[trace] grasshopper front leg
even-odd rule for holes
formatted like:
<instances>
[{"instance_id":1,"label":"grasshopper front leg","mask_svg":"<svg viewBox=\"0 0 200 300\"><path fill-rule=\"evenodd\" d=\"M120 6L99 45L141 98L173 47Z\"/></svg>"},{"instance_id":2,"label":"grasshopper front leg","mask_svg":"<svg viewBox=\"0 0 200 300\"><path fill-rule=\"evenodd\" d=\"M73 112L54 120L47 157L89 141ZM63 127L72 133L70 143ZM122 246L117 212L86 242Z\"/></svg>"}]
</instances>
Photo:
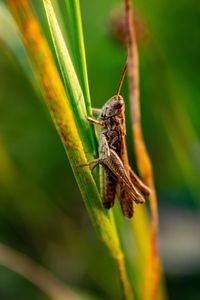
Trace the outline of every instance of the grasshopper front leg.
<instances>
[{"instance_id":1,"label":"grasshopper front leg","mask_svg":"<svg viewBox=\"0 0 200 300\"><path fill-rule=\"evenodd\" d=\"M100 115L101 112L103 110L99 108L92 108L92 113L95 115Z\"/></svg>"},{"instance_id":2,"label":"grasshopper front leg","mask_svg":"<svg viewBox=\"0 0 200 300\"><path fill-rule=\"evenodd\" d=\"M101 125L102 126L103 125L101 121L93 118L91 117L87 117L87 119L88 121L97 125Z\"/></svg>"}]
</instances>

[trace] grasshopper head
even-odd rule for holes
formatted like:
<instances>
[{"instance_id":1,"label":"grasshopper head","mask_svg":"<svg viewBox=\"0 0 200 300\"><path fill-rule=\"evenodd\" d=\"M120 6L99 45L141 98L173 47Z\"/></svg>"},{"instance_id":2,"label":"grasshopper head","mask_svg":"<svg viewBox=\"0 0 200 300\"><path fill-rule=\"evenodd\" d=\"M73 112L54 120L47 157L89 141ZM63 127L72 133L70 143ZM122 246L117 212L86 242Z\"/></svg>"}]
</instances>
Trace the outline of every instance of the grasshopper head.
<instances>
[{"instance_id":1,"label":"grasshopper head","mask_svg":"<svg viewBox=\"0 0 200 300\"><path fill-rule=\"evenodd\" d=\"M106 119L107 118L116 116L121 115L121 114L124 110L124 102L123 97L119 95L115 95L107 101L105 105L103 106L101 116L104 120L104 118Z\"/></svg>"}]
</instances>

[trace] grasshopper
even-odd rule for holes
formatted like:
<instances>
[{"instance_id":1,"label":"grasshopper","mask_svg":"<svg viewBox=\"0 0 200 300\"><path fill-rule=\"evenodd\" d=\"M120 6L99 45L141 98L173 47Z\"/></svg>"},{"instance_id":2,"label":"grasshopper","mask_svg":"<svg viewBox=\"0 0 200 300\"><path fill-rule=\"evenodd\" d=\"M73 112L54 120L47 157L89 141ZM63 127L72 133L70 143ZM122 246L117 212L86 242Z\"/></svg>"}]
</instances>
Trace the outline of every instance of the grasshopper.
<instances>
[{"instance_id":1,"label":"grasshopper","mask_svg":"<svg viewBox=\"0 0 200 300\"><path fill-rule=\"evenodd\" d=\"M128 161L125 138L126 133L124 112L125 106L123 97L119 95L123 80L126 72L127 64L125 64L116 95L109 99L104 105L101 110L97 109L93 109L93 113L99 113L98 118L96 119L90 117L86 117L88 121L100 126L100 156L99 158L89 162L86 165L94 164L92 170L99 164L103 165L102 178L102 200L104 207L108 209L113 207L118 183L120 187L120 193L119 198L122 211L124 216L131 218L134 212L133 205L133 200L137 203L144 203L145 201L144 196L148 196L150 194L150 190L136 175L129 165Z\"/></svg>"}]
</instances>

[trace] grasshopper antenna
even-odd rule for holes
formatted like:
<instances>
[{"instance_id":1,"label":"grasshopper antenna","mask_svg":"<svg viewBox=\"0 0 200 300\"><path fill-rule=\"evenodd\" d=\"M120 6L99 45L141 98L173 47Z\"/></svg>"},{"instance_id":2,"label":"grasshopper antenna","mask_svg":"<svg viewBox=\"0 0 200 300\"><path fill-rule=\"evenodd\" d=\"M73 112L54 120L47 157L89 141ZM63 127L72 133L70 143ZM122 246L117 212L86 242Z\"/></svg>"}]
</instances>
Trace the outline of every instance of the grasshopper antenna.
<instances>
[{"instance_id":1,"label":"grasshopper antenna","mask_svg":"<svg viewBox=\"0 0 200 300\"><path fill-rule=\"evenodd\" d=\"M121 76L118 87L116 95L118 98L119 96L123 82L126 72L127 68L127 60L126 58L126 62Z\"/></svg>"}]
</instances>

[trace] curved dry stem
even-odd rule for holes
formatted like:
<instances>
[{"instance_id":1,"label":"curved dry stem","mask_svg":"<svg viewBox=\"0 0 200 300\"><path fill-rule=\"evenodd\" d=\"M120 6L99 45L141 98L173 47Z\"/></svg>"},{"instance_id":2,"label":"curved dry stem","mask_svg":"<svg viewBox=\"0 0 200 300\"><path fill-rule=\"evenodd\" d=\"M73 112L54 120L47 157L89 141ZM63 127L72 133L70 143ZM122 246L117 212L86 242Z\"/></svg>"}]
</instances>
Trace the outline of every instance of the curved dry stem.
<instances>
[{"instance_id":1,"label":"curved dry stem","mask_svg":"<svg viewBox=\"0 0 200 300\"><path fill-rule=\"evenodd\" d=\"M132 122L134 145L138 169L144 181L151 189L151 193L149 198L150 202L151 221L150 232L150 242L147 257L147 262L145 275L144 282L144 299L153 300L157 299L158 289L159 291L160 273L160 261L157 242L158 236L158 218L157 201L155 189L154 184L153 174L151 162L149 156L147 152L142 133L140 111L139 79L138 58L138 54L136 41L134 29L133 24L133 13L131 4L131 0L124 0L125 4L125 8L127 27L128 62L128 73L130 96L130 102Z\"/></svg>"},{"instance_id":2,"label":"curved dry stem","mask_svg":"<svg viewBox=\"0 0 200 300\"><path fill-rule=\"evenodd\" d=\"M76 297L74 293L63 284L55 278L52 274L29 258L17 251L12 249L9 247L0 243L0 264L10 269L19 274L31 282L39 288L45 293L53 300L70 300L81 299Z\"/></svg>"}]
</instances>

